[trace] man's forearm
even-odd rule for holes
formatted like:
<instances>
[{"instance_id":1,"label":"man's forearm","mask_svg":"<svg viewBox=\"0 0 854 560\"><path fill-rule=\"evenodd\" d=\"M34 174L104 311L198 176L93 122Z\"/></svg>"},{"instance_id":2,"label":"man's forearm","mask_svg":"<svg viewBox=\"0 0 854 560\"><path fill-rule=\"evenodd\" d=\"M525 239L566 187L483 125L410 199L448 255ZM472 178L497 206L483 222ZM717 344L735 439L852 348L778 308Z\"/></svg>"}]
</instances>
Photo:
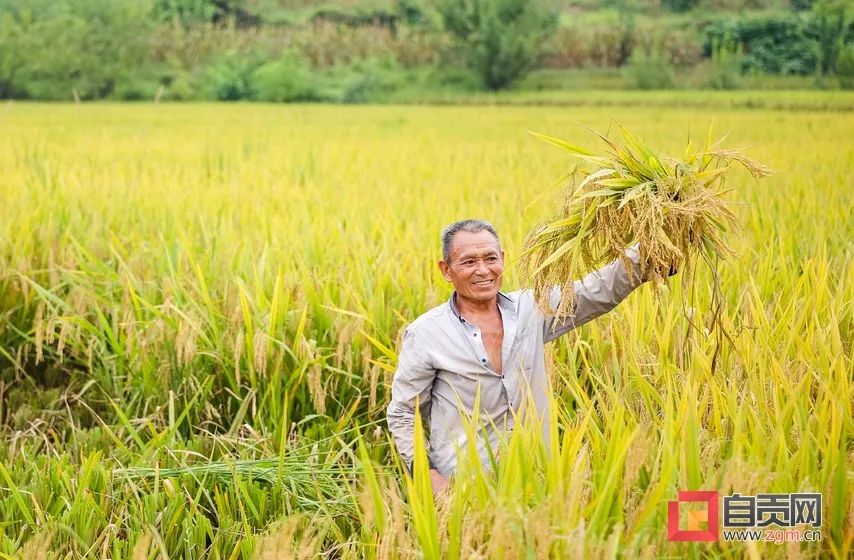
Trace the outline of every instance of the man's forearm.
<instances>
[{"instance_id":1,"label":"man's forearm","mask_svg":"<svg viewBox=\"0 0 854 560\"><path fill-rule=\"evenodd\" d=\"M423 425L428 426L430 410L432 384L435 378L435 370L424 352L422 346L418 344L414 329L408 328L404 331L403 344L398 356L398 367L393 378L391 401L387 408L387 422L399 453L407 467L411 468L414 452L415 437L423 437L423 434L415 434L416 414L420 413Z\"/></svg>"},{"instance_id":2,"label":"man's forearm","mask_svg":"<svg viewBox=\"0 0 854 560\"><path fill-rule=\"evenodd\" d=\"M414 413L406 408L392 401L387 410L387 423L395 443L397 450L407 469L411 471L414 454Z\"/></svg>"},{"instance_id":3,"label":"man's forearm","mask_svg":"<svg viewBox=\"0 0 854 560\"><path fill-rule=\"evenodd\" d=\"M635 289L642 284L639 249L636 244L627 249L625 254L632 266L632 270L627 270L622 259L616 259L604 267L587 275L583 279L574 281L574 288L576 303L573 313L567 318L548 320L545 336L547 342L612 310ZM557 287L552 297L552 306L556 308L562 295Z\"/></svg>"}]
</instances>

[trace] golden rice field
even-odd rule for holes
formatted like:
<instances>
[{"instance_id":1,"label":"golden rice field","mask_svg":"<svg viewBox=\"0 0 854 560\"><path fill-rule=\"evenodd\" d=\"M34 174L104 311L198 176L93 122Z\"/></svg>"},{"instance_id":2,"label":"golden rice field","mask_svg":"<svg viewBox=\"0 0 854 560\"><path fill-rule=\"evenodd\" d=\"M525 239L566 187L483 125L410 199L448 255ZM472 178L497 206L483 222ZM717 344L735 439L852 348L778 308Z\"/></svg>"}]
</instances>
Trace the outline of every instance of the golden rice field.
<instances>
[{"instance_id":1,"label":"golden rice field","mask_svg":"<svg viewBox=\"0 0 854 560\"><path fill-rule=\"evenodd\" d=\"M11 103L0 110L0 558L343 558L850 558L854 549L854 418L854 179L854 115L850 112L651 106L500 107L187 105L34 105ZM413 480L407 480L390 444L384 416L401 328L451 293L436 268L441 226L463 217L485 217L497 226L510 262L504 289L521 287L513 263L528 229L551 213L561 196L554 183L571 165L566 154L525 134L530 129L595 147L598 141L574 122L605 132L613 118L664 151L682 152L689 135L702 139L714 117L727 142L778 171L759 184L739 169L728 182L742 231L730 239L739 257L719 264L730 343L707 332L711 279L703 272L692 289L675 277L657 294L645 285L609 314L560 339L550 350L556 407L550 451L531 429L515 429L494 474L463 460L451 493L434 505L420 461ZM824 498L821 543L668 542L667 504L679 491L702 489L724 493L821 492Z\"/></svg>"}]
</instances>

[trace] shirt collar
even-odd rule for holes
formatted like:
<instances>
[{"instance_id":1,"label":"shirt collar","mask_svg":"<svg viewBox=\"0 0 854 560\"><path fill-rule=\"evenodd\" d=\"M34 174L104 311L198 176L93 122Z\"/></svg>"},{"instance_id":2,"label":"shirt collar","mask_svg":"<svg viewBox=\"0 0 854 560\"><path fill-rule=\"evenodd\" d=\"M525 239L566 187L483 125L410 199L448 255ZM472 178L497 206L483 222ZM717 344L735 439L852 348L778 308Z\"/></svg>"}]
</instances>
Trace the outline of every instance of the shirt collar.
<instances>
[{"instance_id":1,"label":"shirt collar","mask_svg":"<svg viewBox=\"0 0 854 560\"><path fill-rule=\"evenodd\" d=\"M497 297L499 306L503 311L514 312L513 300L503 292L499 291ZM461 322L466 322L464 318L460 314L456 305L456 291L454 291L451 296L448 303L452 314Z\"/></svg>"}]
</instances>

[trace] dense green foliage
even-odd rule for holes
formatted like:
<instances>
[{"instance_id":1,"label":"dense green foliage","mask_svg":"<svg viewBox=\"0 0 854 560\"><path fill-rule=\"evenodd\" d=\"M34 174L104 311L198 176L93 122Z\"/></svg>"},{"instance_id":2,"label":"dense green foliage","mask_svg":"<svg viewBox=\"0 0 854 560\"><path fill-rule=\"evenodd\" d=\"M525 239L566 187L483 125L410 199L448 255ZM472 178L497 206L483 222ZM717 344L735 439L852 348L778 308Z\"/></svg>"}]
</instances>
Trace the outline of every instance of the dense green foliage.
<instances>
[{"instance_id":1,"label":"dense green foliage","mask_svg":"<svg viewBox=\"0 0 854 560\"><path fill-rule=\"evenodd\" d=\"M255 71L253 78L255 85L257 98L264 101L277 102L304 101L313 101L319 99L319 93L310 67L305 59L298 52L288 51L277 59L264 64Z\"/></svg>"},{"instance_id":2,"label":"dense green foliage","mask_svg":"<svg viewBox=\"0 0 854 560\"><path fill-rule=\"evenodd\" d=\"M842 86L848 89L854 89L854 45L848 45L841 50L837 60L836 69L839 75Z\"/></svg>"},{"instance_id":3,"label":"dense green foliage","mask_svg":"<svg viewBox=\"0 0 854 560\"><path fill-rule=\"evenodd\" d=\"M635 49L630 58L627 65L623 67L622 72L628 85L633 88L642 89L667 89L673 86L674 80L673 68L660 51L654 50L647 52L641 49Z\"/></svg>"},{"instance_id":4,"label":"dense green foliage","mask_svg":"<svg viewBox=\"0 0 854 560\"><path fill-rule=\"evenodd\" d=\"M807 33L818 44L817 55L820 73L825 76L832 73L836 70L836 64L840 51L849 40L854 38L854 27L846 26L846 4L831 0L823 0L814 5L815 16L808 27Z\"/></svg>"},{"instance_id":5,"label":"dense green foliage","mask_svg":"<svg viewBox=\"0 0 854 560\"><path fill-rule=\"evenodd\" d=\"M714 45L726 40L740 49L738 74L821 76L824 87L849 83L837 77L836 63L844 49L854 41L854 21L848 4L835 0L783 4L754 3L762 10L731 11L730 6L678 1L661 3L620 0L597 0L568 6L549 0L383 0L334 3L287 0L0 0L0 98L59 100L82 99L326 101L386 100L399 90L500 89L515 87L535 69L619 68L628 65L621 85L632 87L722 87L719 77L695 77L707 71L720 73L720 60L714 61ZM741 84L728 61L726 88ZM640 76L648 67L654 75Z\"/></svg>"},{"instance_id":6,"label":"dense green foliage","mask_svg":"<svg viewBox=\"0 0 854 560\"><path fill-rule=\"evenodd\" d=\"M529 72L537 61L541 45L555 29L558 17L557 4L550 0L437 0L436 7L441 17L444 29L456 39L464 60L469 67L476 72L485 87L492 90L505 88Z\"/></svg>"},{"instance_id":7,"label":"dense green foliage","mask_svg":"<svg viewBox=\"0 0 854 560\"><path fill-rule=\"evenodd\" d=\"M148 6L145 0L130 0L126 2L114 2L110 0L31 0L20 2L3 0L0 5L0 92L6 97L20 97L42 99L69 99L74 95L84 99L107 97L128 87L128 81L145 79L150 61L146 37L153 25L148 16Z\"/></svg>"}]
</instances>

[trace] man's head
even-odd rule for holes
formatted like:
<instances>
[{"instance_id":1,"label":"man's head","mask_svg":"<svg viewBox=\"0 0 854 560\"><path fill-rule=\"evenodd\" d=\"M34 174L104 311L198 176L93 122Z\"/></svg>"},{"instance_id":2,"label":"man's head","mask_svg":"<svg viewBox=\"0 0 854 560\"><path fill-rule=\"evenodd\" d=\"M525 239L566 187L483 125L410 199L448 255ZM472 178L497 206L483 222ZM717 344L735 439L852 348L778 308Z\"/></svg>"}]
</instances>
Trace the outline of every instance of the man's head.
<instances>
[{"instance_id":1,"label":"man's head","mask_svg":"<svg viewBox=\"0 0 854 560\"><path fill-rule=\"evenodd\" d=\"M456 222L446 227L442 233L442 246L443 258L438 264L444 278L453 284L458 296L473 302L484 302L494 300L497 296L502 283L504 264L504 256L496 231L490 223L480 220L469 219Z\"/></svg>"}]
</instances>

